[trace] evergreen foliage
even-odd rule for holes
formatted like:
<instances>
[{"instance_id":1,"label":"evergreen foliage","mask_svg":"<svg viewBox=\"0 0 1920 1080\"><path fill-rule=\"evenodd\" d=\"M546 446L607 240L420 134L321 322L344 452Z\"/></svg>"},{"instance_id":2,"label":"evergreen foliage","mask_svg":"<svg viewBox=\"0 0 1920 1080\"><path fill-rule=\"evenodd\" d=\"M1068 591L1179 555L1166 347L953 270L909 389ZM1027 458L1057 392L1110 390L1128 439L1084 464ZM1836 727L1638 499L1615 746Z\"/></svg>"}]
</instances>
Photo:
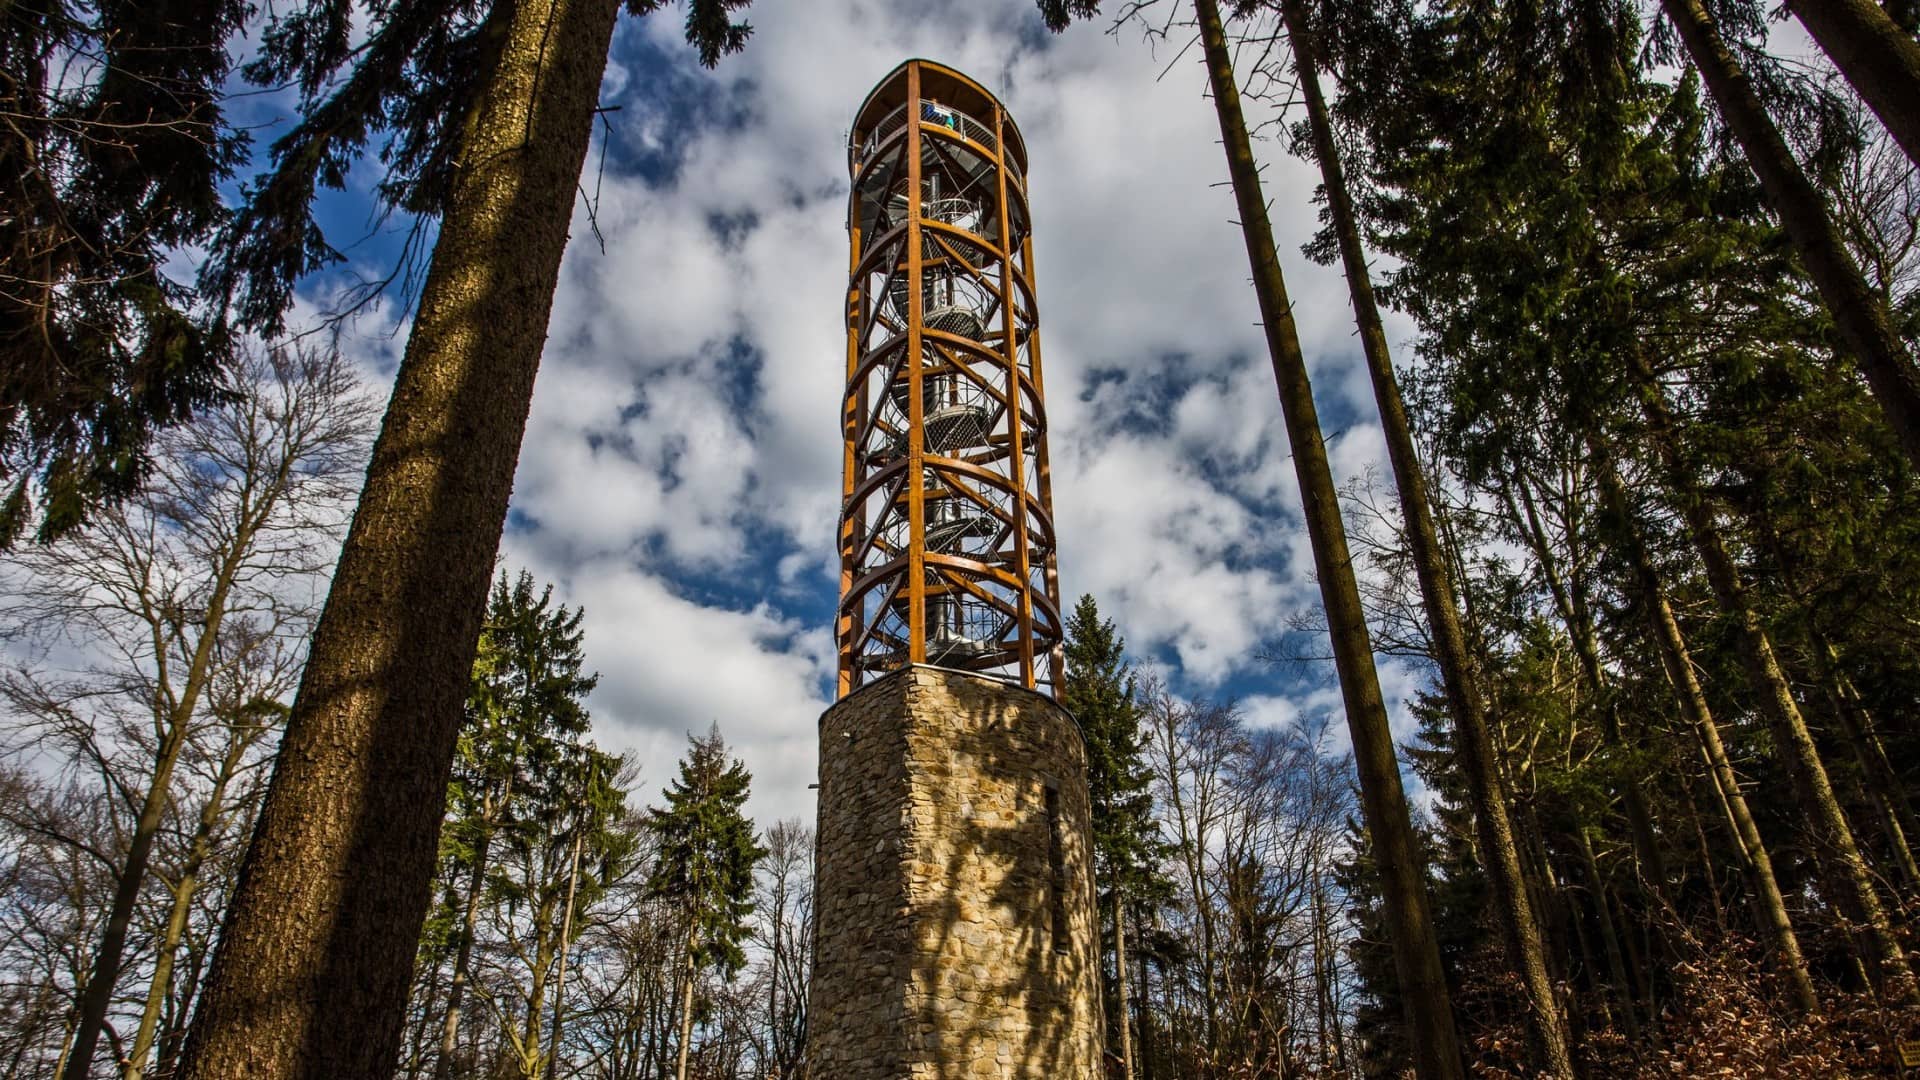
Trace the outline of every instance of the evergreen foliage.
<instances>
[{"instance_id":1,"label":"evergreen foliage","mask_svg":"<svg viewBox=\"0 0 1920 1080\"><path fill-rule=\"evenodd\" d=\"M360 5L351 0L309 0L269 19L258 55L242 72L256 86L296 85L301 95L300 122L270 146L271 169L245 186L241 208L227 225L201 279L205 288L231 301L239 324L273 333L281 327L296 282L343 259L314 218L314 201L322 189L343 190L355 165L370 156L383 168L373 192L381 208L431 220L445 210L464 132L500 48L511 5L474 0L428 0ZM707 67L743 47L752 29L731 16L751 0L687 0L686 37ZM428 239L416 225L395 275L411 287ZM627 13L640 17L664 8L669 0L622 0ZM364 42L354 35L358 19L367 20Z\"/></svg>"},{"instance_id":2,"label":"evergreen foliage","mask_svg":"<svg viewBox=\"0 0 1920 1080\"><path fill-rule=\"evenodd\" d=\"M1124 642L1110 619L1102 619L1092 595L1082 595L1068 619L1065 646L1066 671L1058 695L1060 703L1075 717L1086 740L1096 879L1101 887L1103 906L1117 892L1130 907L1164 900L1172 889L1161 867L1168 849L1153 815L1152 776L1144 761L1136 681L1124 654Z\"/></svg>"},{"instance_id":3,"label":"evergreen foliage","mask_svg":"<svg viewBox=\"0 0 1920 1080\"><path fill-rule=\"evenodd\" d=\"M753 823L744 813L751 777L740 760L727 761L727 748L716 724L706 736L690 736L689 754L680 761L678 777L663 791L664 806L650 808L647 822L658 846L658 861L648 882L654 894L673 901L685 920L689 964L697 969L712 969L729 978L747 962L741 945L748 935L747 919L753 910L754 870L766 852L758 843Z\"/></svg>"},{"instance_id":4,"label":"evergreen foliage","mask_svg":"<svg viewBox=\"0 0 1920 1080\"><path fill-rule=\"evenodd\" d=\"M493 586L468 692L453 785L450 791L450 818L457 823L472 820L487 796L511 792L531 806L557 802L574 787L554 765L583 743L591 724L584 700L598 682L598 674L585 674L583 609L553 604L551 584L537 588L532 575L524 570L511 582L503 569ZM503 807L499 821L513 820L512 807Z\"/></svg>"},{"instance_id":5,"label":"evergreen foliage","mask_svg":"<svg viewBox=\"0 0 1920 1080\"><path fill-rule=\"evenodd\" d=\"M0 8L0 112L7 120L0 143L0 329L0 550L30 532L47 542L83 524L95 510L135 492L150 470L150 439L227 396L223 372L231 357L228 336L196 315L191 290L163 270L174 249L205 241L227 215L218 189L244 158L246 139L226 121L221 96L230 65L226 44L252 10L243 0L162 0L92 4L57 0L33 0Z\"/></svg>"}]
</instances>

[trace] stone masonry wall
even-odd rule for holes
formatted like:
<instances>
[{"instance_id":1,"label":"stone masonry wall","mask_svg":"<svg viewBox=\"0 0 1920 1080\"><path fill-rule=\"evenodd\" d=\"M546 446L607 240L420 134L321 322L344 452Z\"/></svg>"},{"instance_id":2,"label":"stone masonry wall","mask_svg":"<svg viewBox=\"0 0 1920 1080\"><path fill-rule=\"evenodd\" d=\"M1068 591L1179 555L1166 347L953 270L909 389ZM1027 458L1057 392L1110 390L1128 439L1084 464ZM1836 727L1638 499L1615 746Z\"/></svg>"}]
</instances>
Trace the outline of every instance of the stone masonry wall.
<instances>
[{"instance_id":1,"label":"stone masonry wall","mask_svg":"<svg viewBox=\"0 0 1920 1080\"><path fill-rule=\"evenodd\" d=\"M1084 745L1071 715L1039 693L967 673L916 665L858 689L822 715L815 906L816 938L809 1021L811 1075L828 1080L1092 1080L1101 1075L1101 1024Z\"/></svg>"}]
</instances>

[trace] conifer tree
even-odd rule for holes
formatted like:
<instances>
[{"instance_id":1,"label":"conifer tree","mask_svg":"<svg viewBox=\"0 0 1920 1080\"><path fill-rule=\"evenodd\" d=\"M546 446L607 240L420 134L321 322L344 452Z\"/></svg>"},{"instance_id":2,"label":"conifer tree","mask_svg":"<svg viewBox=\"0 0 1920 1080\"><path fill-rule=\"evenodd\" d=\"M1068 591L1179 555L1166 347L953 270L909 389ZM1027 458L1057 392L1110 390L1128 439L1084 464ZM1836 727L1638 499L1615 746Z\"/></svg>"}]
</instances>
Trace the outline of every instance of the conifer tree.
<instances>
[{"instance_id":1,"label":"conifer tree","mask_svg":"<svg viewBox=\"0 0 1920 1080\"><path fill-rule=\"evenodd\" d=\"M451 860L466 872L466 887L453 943L455 953L435 1078L450 1077L466 991L476 926L496 838L502 830L526 829L528 817L544 806L571 802L576 777L554 767L577 756L590 722L583 700L599 679L584 672L582 608L553 607L551 585L536 593L532 576L523 570L511 586L504 570L494 584L472 674L449 799L449 820L442 838Z\"/></svg>"},{"instance_id":2,"label":"conifer tree","mask_svg":"<svg viewBox=\"0 0 1920 1080\"><path fill-rule=\"evenodd\" d=\"M1920 111L1914 107L1920 96L1920 44L1909 30L1898 25L1892 13L1873 0L1796 0L1788 5L1912 160L1920 165Z\"/></svg>"},{"instance_id":3,"label":"conifer tree","mask_svg":"<svg viewBox=\"0 0 1920 1080\"><path fill-rule=\"evenodd\" d=\"M1662 7L1744 153L1834 321L1835 328L1879 402L1888 423L1916 467L1920 467L1920 374L1911 347L1900 335L1886 304L1870 287L1835 224L1826 201L1799 164L1724 37L1718 23L1701 0L1662 0Z\"/></svg>"},{"instance_id":4,"label":"conifer tree","mask_svg":"<svg viewBox=\"0 0 1920 1080\"><path fill-rule=\"evenodd\" d=\"M32 530L49 542L134 492L150 471L149 444L157 431L177 425L221 399L231 355L228 335L195 312L189 286L167 273L165 265L175 248L205 242L224 219L220 188L245 155L245 137L227 122L220 101L231 64L225 43L252 11L244 0L155 0L143 3L49 1L0 6L0 114L7 118L0 145L0 378L0 550Z\"/></svg>"},{"instance_id":5,"label":"conifer tree","mask_svg":"<svg viewBox=\"0 0 1920 1080\"><path fill-rule=\"evenodd\" d=\"M683 917L679 1004L678 1080L686 1080L694 1016L696 983L700 972L710 970L729 980L746 964L742 943L750 934L755 868L766 852L758 843L752 821L744 813L751 777L740 760L728 762L727 749L716 723L705 737L690 736L689 754L681 760L679 776L663 793L666 806L650 808L647 824L657 839L657 862L648 884L654 894L672 901Z\"/></svg>"},{"instance_id":6,"label":"conifer tree","mask_svg":"<svg viewBox=\"0 0 1920 1080\"><path fill-rule=\"evenodd\" d=\"M1209 81L1270 358L1293 459L1354 754L1365 820L1376 856L1399 976L1403 984L1417 1075L1423 1080L1455 1080L1465 1074L1453 1008L1433 933L1425 869L1418 850L1343 521L1306 362L1275 245L1266 202L1235 75L1232 56L1217 0L1193 0ZM1073 17L1097 12L1098 4L1084 0L1040 0L1043 17L1058 31Z\"/></svg>"},{"instance_id":7,"label":"conifer tree","mask_svg":"<svg viewBox=\"0 0 1920 1080\"><path fill-rule=\"evenodd\" d=\"M1144 760L1135 678L1125 658L1124 643L1111 620L1102 620L1094 597L1083 594L1067 621L1065 651L1066 669L1058 700L1077 720L1086 742L1095 870L1109 914L1112 937L1113 1039L1126 1076L1133 1076L1127 932L1128 914L1163 901L1172 889L1159 867L1167 849L1153 815L1152 775Z\"/></svg>"},{"instance_id":8,"label":"conifer tree","mask_svg":"<svg viewBox=\"0 0 1920 1080\"><path fill-rule=\"evenodd\" d=\"M1330 226L1341 258L1397 488L1405 536L1422 595L1432 649L1454 723L1456 745L1505 940L1508 962L1526 989L1529 1044L1534 1066L1545 1075L1568 1078L1572 1073L1565 1027L1547 969L1544 942L1522 869L1484 698L1474 671L1450 569L1434 521L1425 470L1419 458L1374 295L1356 214L1319 81L1317 52L1304 0L1279 0L1305 104L1313 151L1321 170Z\"/></svg>"}]
</instances>

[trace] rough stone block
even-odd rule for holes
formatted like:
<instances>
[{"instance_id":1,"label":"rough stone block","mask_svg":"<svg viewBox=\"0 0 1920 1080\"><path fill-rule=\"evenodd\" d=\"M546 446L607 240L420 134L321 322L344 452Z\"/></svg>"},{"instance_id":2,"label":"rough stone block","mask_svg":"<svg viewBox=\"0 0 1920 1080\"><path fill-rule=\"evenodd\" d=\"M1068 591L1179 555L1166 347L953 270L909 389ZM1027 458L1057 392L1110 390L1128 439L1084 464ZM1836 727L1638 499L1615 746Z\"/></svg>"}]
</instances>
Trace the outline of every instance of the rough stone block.
<instances>
[{"instance_id":1,"label":"rough stone block","mask_svg":"<svg viewBox=\"0 0 1920 1080\"><path fill-rule=\"evenodd\" d=\"M1072 717L1049 698L1021 687L969 673L916 665L862 686L821 717L815 949L809 1057L813 1075L834 1080L1092 1080L1100 1075L1102 1032L1084 742Z\"/></svg>"}]
</instances>

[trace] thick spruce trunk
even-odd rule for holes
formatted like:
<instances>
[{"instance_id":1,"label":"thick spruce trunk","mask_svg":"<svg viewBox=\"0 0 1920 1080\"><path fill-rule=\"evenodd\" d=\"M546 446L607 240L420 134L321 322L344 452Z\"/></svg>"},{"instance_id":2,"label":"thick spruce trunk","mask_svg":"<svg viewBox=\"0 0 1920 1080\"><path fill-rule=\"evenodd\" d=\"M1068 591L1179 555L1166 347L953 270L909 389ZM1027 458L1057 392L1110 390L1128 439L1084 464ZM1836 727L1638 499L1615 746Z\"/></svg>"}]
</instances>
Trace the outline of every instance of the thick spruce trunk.
<instances>
[{"instance_id":1,"label":"thick spruce trunk","mask_svg":"<svg viewBox=\"0 0 1920 1080\"><path fill-rule=\"evenodd\" d=\"M1378 866L1416 1070L1421 1080L1459 1080L1463 1075L1461 1050L1430 916L1422 862L1415 839L1341 517L1303 355L1277 255L1216 0L1194 0L1207 66L1260 310L1290 442L1354 750L1365 822Z\"/></svg>"},{"instance_id":2,"label":"thick spruce trunk","mask_svg":"<svg viewBox=\"0 0 1920 1080\"><path fill-rule=\"evenodd\" d=\"M523 0L495 5L488 30L497 42L473 112L460 122L454 180L412 332L327 604L318 625L271 785L184 1055L182 1080L357 1080L390 1076L398 1055L417 939L430 901L438 835L461 712L529 405L619 0Z\"/></svg>"},{"instance_id":3,"label":"thick spruce trunk","mask_svg":"<svg viewBox=\"0 0 1920 1080\"><path fill-rule=\"evenodd\" d=\"M1547 969L1541 934L1521 867L1496 754L1460 619L1449 569L1434 524L1424 470L1418 456L1371 283L1356 217L1317 74L1305 0L1280 0L1307 112L1311 133L1395 479L1408 544L1420 586L1434 652L1454 726L1458 766L1466 782L1478 839L1495 899L1496 915L1510 968L1519 976L1529 1010L1526 1027L1533 1068L1540 1074L1556 1077L1573 1076L1564 1023Z\"/></svg>"},{"instance_id":4,"label":"thick spruce trunk","mask_svg":"<svg viewBox=\"0 0 1920 1080\"><path fill-rule=\"evenodd\" d=\"M1818 1000L1767 851L1724 746L1689 651L1666 597L1662 582L1638 534L1616 471L1603 457L1598 477L1607 511L1618 518L1627 538L1622 546L1632 566L1664 668L1678 698L1682 713L1699 739L1741 849L1762 932L1800 1012L1818 1012Z\"/></svg>"},{"instance_id":5,"label":"thick spruce trunk","mask_svg":"<svg viewBox=\"0 0 1920 1080\"><path fill-rule=\"evenodd\" d=\"M1851 827L1833 789L1823 761L1745 583L1720 534L1717 509L1699 489L1698 480L1682 456L1672 417L1650 369L1636 355L1632 361L1652 438L1719 607L1734 623L1737 642L1761 711L1773 728L1775 751L1823 840L1814 850L1824 878L1837 895L1832 898L1864 927L1867 947L1873 952L1871 972L1874 985L1892 999L1920 1006L1920 994L1902 948L1883 907Z\"/></svg>"},{"instance_id":6,"label":"thick spruce trunk","mask_svg":"<svg viewBox=\"0 0 1920 1080\"><path fill-rule=\"evenodd\" d=\"M1920 44L1874 0L1792 0L1789 7L1914 163L1920 164Z\"/></svg>"},{"instance_id":7,"label":"thick spruce trunk","mask_svg":"<svg viewBox=\"0 0 1920 1080\"><path fill-rule=\"evenodd\" d=\"M1914 464L1920 467L1920 370L1894 328L1888 309L1867 283L1847 249L1823 199L1798 164L1700 0L1660 0L1734 135L1834 320L1840 337L1859 365L1888 422Z\"/></svg>"}]
</instances>

